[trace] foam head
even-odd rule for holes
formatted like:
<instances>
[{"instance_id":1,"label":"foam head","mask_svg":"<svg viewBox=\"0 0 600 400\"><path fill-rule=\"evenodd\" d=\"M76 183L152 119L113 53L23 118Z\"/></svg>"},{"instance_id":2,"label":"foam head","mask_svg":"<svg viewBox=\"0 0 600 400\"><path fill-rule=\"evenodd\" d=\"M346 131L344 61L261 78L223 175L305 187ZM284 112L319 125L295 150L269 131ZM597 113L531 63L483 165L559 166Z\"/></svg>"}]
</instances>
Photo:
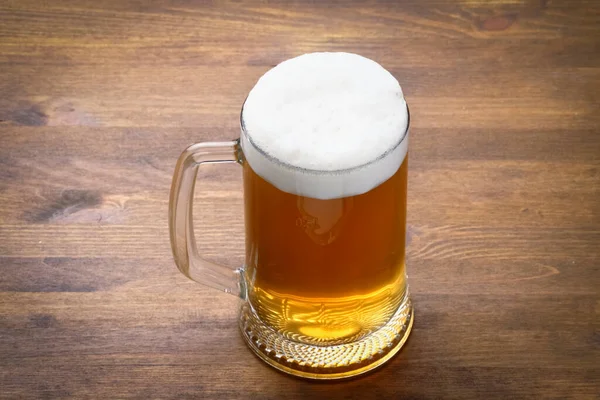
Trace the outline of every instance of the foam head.
<instances>
[{"instance_id":1,"label":"foam head","mask_svg":"<svg viewBox=\"0 0 600 400\"><path fill-rule=\"evenodd\" d=\"M242 116L243 129L241 143L247 161L257 174L281 190L303 196L324 199L345 197L364 193L384 182L396 172L406 155L408 142L408 112L401 88L397 80L378 63L358 55L347 53L310 53L282 62L261 77L249 94L244 105Z\"/></svg>"}]
</instances>

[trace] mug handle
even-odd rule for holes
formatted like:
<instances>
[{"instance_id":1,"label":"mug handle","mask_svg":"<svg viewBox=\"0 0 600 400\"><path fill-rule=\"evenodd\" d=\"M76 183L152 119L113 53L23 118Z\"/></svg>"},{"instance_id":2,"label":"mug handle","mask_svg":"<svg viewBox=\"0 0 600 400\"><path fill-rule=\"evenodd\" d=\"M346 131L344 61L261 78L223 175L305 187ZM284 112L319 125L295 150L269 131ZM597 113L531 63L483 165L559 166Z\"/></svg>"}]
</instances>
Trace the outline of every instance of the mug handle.
<instances>
[{"instance_id":1,"label":"mug handle","mask_svg":"<svg viewBox=\"0 0 600 400\"><path fill-rule=\"evenodd\" d=\"M198 168L203 163L239 162L240 158L239 140L225 142L212 142L200 143L189 146L180 156L176 165L170 194L169 215L170 240L175 261L179 270L187 277L200 283L240 297L245 296L244 283L242 277L241 270L213 263L202 258L198 253L194 234L192 213L193 207L193 197Z\"/></svg>"}]
</instances>

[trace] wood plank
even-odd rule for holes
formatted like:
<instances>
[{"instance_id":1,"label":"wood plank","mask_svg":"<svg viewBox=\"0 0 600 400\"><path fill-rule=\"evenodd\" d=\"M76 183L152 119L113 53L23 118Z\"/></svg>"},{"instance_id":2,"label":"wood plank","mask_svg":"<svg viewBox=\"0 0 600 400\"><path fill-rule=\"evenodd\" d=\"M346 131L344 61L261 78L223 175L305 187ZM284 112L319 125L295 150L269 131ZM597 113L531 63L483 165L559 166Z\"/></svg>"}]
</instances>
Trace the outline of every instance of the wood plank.
<instances>
[{"instance_id":1,"label":"wood plank","mask_svg":"<svg viewBox=\"0 0 600 400\"><path fill-rule=\"evenodd\" d=\"M593 34L599 30L592 15L599 10L596 2L581 2L585 7L569 7L567 2L542 2L530 1L514 4L503 2L491 2L482 7L481 2L466 2L455 4L444 2L430 2L438 7L424 8L421 2L408 2L399 7L389 3L359 5L351 8L316 6L312 3L296 5L292 10L283 3L253 4L244 5L238 2L221 2L218 6L185 1L162 4L158 2L145 7L129 2L103 1L100 7L92 1L72 1L51 5L46 4L41 5L32 1L21 2L12 0L5 9L11 13L5 18L10 22L18 23L27 20L31 27L17 26L23 30L30 29L35 33L36 23L46 29L55 26L61 28L53 30L59 35L73 36L84 41L90 39L77 34L81 32L120 36L124 31L138 40L145 40L177 38L178 29L187 32L207 32L220 31L222 35L235 35L227 38L232 41L251 34L257 36L294 31L303 26L310 25L312 33L317 36L328 31L328 27L318 22L334 17L337 36L359 39L384 38L391 32L414 36L436 34L447 37L488 37L500 33L504 36L535 38L555 38L560 36L555 27L561 27L569 33ZM495 12L506 19L503 23L486 22ZM134 27L126 25L133 20L137 23ZM100 24L108 22L112 23L107 27Z\"/></svg>"},{"instance_id":2,"label":"wood plank","mask_svg":"<svg viewBox=\"0 0 600 400\"><path fill-rule=\"evenodd\" d=\"M187 107L198 106L197 113L216 103L217 108L232 107L239 111L247 93L262 74L269 69L269 65L258 65L228 64L218 66L202 63L174 66L163 63L142 63L138 60L123 60L124 65L113 64L103 67L104 73L97 78L97 65L38 65L23 71L10 69L3 74L4 80L0 85L6 107L11 106L11 102L31 102L49 111L52 104L55 108L69 99L94 98L101 92L103 99L127 99L137 95L139 103L158 106L167 98L178 103L192 101ZM597 68L570 68L551 66L520 67L516 68L502 64L491 63L475 68L469 68L467 73L438 65L421 68L404 64L402 58L383 64L400 82L408 99L451 98L467 101L475 97L482 97L489 101L514 99L516 93L527 93L527 100L538 99L545 102L536 106L542 110L548 101L579 102L586 100L594 103L600 99L593 86L600 83ZM39 79L44 74L55 77L52 79ZM19 90L15 91L15 83L21 79ZM12 104L14 108L23 107L18 104ZM64 68L68 68L69 74L64 74ZM18 121L12 121L17 125L24 125Z\"/></svg>"},{"instance_id":3,"label":"wood plank","mask_svg":"<svg viewBox=\"0 0 600 400\"><path fill-rule=\"evenodd\" d=\"M500 228L552 228L589 229L597 224L600 218L600 205L597 200L600 186L600 163L500 161L417 161L410 164L409 211L409 224L413 226L439 226L472 224ZM171 177L175 156L171 159L139 158L131 163L118 160L110 161L85 157L54 159L47 157L40 161L8 160L4 175L13 178L4 180L0 187L0 220L5 225L4 232L17 232L31 223L58 225L57 229L69 229L68 224L86 225L90 230L107 229L109 225L120 225L122 234L126 232L126 226L157 229L163 233L167 226L166 220ZM222 228L225 235L240 235L243 221L241 173L239 167L233 165L205 166L201 168L196 196L197 220L216 233ZM576 208L571 206L574 198L579 202Z\"/></svg>"},{"instance_id":4,"label":"wood plank","mask_svg":"<svg viewBox=\"0 0 600 400\"><path fill-rule=\"evenodd\" d=\"M0 127L0 162L4 162L2 173L16 166L11 164L41 157L52 162L80 157L107 162L128 162L127 167L152 163L155 169L170 176L177 158L183 149L191 144L206 141L226 141L239 137L239 115L211 126L209 117L198 127L165 129L158 127L117 128L68 126L55 127L41 126L20 126ZM595 128L563 130L559 129L527 129L521 128L497 130L491 128L477 129L471 128L457 129L451 126L437 128L411 129L409 145L411 168L424 168L427 164L461 160L538 161L560 164L571 162L591 165L600 160L600 136Z\"/></svg>"},{"instance_id":5,"label":"wood plank","mask_svg":"<svg viewBox=\"0 0 600 400\"><path fill-rule=\"evenodd\" d=\"M20 294L25 310L3 307L6 318L2 341L11 356L9 345L28 333L36 339L53 344L45 347L34 346L21 348L17 356L10 359L58 357L73 354L118 356L158 354L184 354L197 351L205 364L213 357L212 361L229 363L235 355L231 354L215 355L214 351L226 352L228 346L242 344L242 339L237 328L235 299L219 299L219 295L211 294L189 297L184 294L161 293L161 305L156 305L156 294L135 292L81 293L53 295L54 308L46 306L44 299L52 294ZM523 368L558 364L562 367L582 370L597 367L598 349L594 349L594 326L581 326L580 320L594 311L595 303L593 296L556 296L556 304L550 305L545 298L530 296L456 295L416 295L415 299L423 310L421 324L415 327L416 339L408 349L410 364L452 364L459 360L466 366L490 368L507 365ZM217 329L223 330L199 341L194 340L198 330ZM503 354L490 359L489 355L497 346L504 349ZM564 351L558 353L544 350L563 346L556 341L564 341ZM126 307L136 307L140 314L133 318ZM211 310L200 310L198 304L212 304ZM461 310L461 319L452 318L453 310ZM522 355L528 352L536 355L532 359L526 359ZM210 347L214 354L201 354ZM178 305L179 311L173 312L173 305ZM227 306L227 310L218 309L220 305ZM445 333L441 339L438 330ZM179 340L162 340L175 337ZM464 348L470 349L466 354Z\"/></svg>"},{"instance_id":6,"label":"wood plank","mask_svg":"<svg viewBox=\"0 0 600 400\"><path fill-rule=\"evenodd\" d=\"M158 355L151 359L136 357L76 357L42 358L38 360L25 359L12 369L14 378L5 389L6 395L19 396L22 392L18 382L37 380L36 384L30 384L32 397L106 397L117 396L123 398L157 397L166 398L247 398L278 399L284 386L286 398L292 399L319 398L338 399L359 398L358 393L368 398L406 396L410 397L478 399L482 397L513 397L544 396L558 398L572 398L593 399L596 395L598 369L591 369L583 373L575 369L557 367L523 368L513 367L489 368L449 365L414 365L403 363L399 357L376 373L348 382L327 385L291 379L268 369L249 354L237 359L226 359L221 365L205 360L215 353L209 352L206 357L186 355ZM227 348L225 354L240 350L240 345ZM401 386L388 384L401 376ZM253 382L247 386L240 385L240 378ZM72 370L80 371L74 377Z\"/></svg>"},{"instance_id":7,"label":"wood plank","mask_svg":"<svg viewBox=\"0 0 600 400\"><path fill-rule=\"evenodd\" d=\"M138 295L182 296L182 301L193 294L222 297L215 291L207 289L184 278L176 268L169 253L165 257L157 258L135 256L127 258L110 255L106 257L48 257L38 258L0 257L0 268L8 272L0 282L0 291L5 292L24 293L22 300L13 305L5 304L15 313L21 312L28 313L34 312L35 302L25 301L26 293L50 293L45 297L35 296L27 298L43 300L47 307L53 307L51 299L64 293L108 293L101 298L111 299L110 293ZM488 259L474 258L420 258L411 254L407 261L412 291L427 303L428 295L438 296L463 295L501 297L541 299L545 296L584 298L595 295L600 281L597 264L594 259L586 259L562 257L543 262L543 258L496 259L491 255ZM221 256L222 263L234 267L241 265L241 260L230 254ZM212 316L219 312L206 310ZM232 307L225 304L216 308Z\"/></svg>"},{"instance_id":8,"label":"wood plank","mask_svg":"<svg viewBox=\"0 0 600 400\"><path fill-rule=\"evenodd\" d=\"M5 77L5 84L0 89L3 95L0 127L4 125L40 125L63 126L67 125L146 127L159 126L163 127L234 126L239 120L238 115L246 94L267 68L237 66L221 68L210 66L178 67L175 75L172 67L125 67L118 67L106 72L102 80L95 78L96 67L69 67L69 74L60 76L63 66L40 67L26 73L18 72ZM494 128L539 130L593 128L600 122L597 111L600 97L592 88L594 83L599 85L597 69L585 68L555 69L526 68L516 72L511 68L491 66L482 70L472 70L467 74L448 73L443 69L411 69L404 67L390 68L401 82L411 107L413 128L445 128L466 130L475 128L489 130ZM38 76L46 73L61 78L43 81ZM19 88L11 87L19 79L25 82ZM516 93L528 93L526 98L513 98ZM489 81L491 73L497 82L492 86ZM96 99L97 93L102 93L102 102Z\"/></svg>"},{"instance_id":9,"label":"wood plank","mask_svg":"<svg viewBox=\"0 0 600 400\"><path fill-rule=\"evenodd\" d=\"M497 261L574 259L569 253L577 254L576 260L595 260L599 254L600 231L579 229L574 230L556 229L519 229L488 227L428 227L410 224L409 229L418 232L419 240L414 240L408 248L408 257L465 260L476 259ZM4 256L21 257L134 257L140 254L150 258L170 257L170 247L168 241L168 229L165 222L165 227L104 225L92 226L88 224L24 226L3 225L0 229L0 251ZM220 257L224 254L242 257L243 251L243 226L228 221L220 226L197 229L197 239L201 253L212 259Z\"/></svg>"},{"instance_id":10,"label":"wood plank","mask_svg":"<svg viewBox=\"0 0 600 400\"><path fill-rule=\"evenodd\" d=\"M10 389L34 371L43 391L59 390L83 394L90 387L124 394L139 393L140 387L154 386L156 381L147 377L157 375L160 383L154 390L160 395L165 386L206 393L229 393L241 395L222 374L235 379L268 376L270 393L276 395L279 385L294 382L298 385L288 389L291 396L299 396L312 388L324 386L289 379L265 366L246 350L237 331L234 312L235 298L223 295L216 296L203 290L192 290L192 285L184 285L176 292L159 290L161 301L157 305L156 294L143 288L92 293L54 294L19 294L20 305L12 307L6 302L2 307L3 333L0 343L6 356L0 362L12 371ZM376 384L386 395L401 392L436 393L441 390L460 393L466 389L454 380L439 379L437 371L444 371L443 377L456 374L479 382L473 395L509 393L542 393L556 385L561 394L565 387L578 389L578 393L590 394L598 383L597 364L598 349L594 347L594 327L579 324L595 307L594 297L563 295L550 304L545 296L523 295L516 297L482 295L438 296L415 294L415 301L421 305L420 321L405 350L378 373L340 385L326 386L329 390L340 386L340 395L356 384L361 391ZM399 372L407 378L408 389L389 385L389 380ZM24 334L35 343L53 343L45 346L13 347ZM429 390L419 386L413 379L430 380L429 373L438 376ZM197 332L206 329L218 329L218 333L198 340ZM514 377L520 374L534 377L533 384ZM81 372L67 379L60 379L74 368ZM44 388L42 382L61 381L53 388ZM186 379L195 379L199 386L186 384ZM199 308L199 304L213 304L213 308ZM455 310L461 310L461 319L454 318ZM130 307L137 309L135 316L131 315ZM131 379L134 387L122 383ZM496 384L489 383L494 373ZM499 346L504 352L495 353Z\"/></svg>"},{"instance_id":11,"label":"wood plank","mask_svg":"<svg viewBox=\"0 0 600 400\"><path fill-rule=\"evenodd\" d=\"M476 71L505 68L518 74L521 69L533 69L558 68L573 69L598 68L593 57L599 45L596 40L567 36L547 41L528 38L483 40L445 39L442 43L434 34L423 37L396 37L384 40L372 39L368 44L342 37L315 36L309 33L281 39L274 43L272 39L252 36L252 40L240 38L236 46L231 46L227 40L212 37L209 41L197 38L191 43L167 43L163 45L115 43L115 38L107 38L104 44L91 43L78 45L69 38L55 43L44 44L45 36L32 38L42 43L34 45L17 37L12 41L0 41L0 65L15 66L26 65L28 70L61 66L68 69L62 71L61 77L66 76L65 71L86 67L120 68L121 72L127 74L127 70L148 66L160 68L166 66L185 69L198 68L204 65L261 67L265 70L284 60L306 52L323 51L342 51L355 52L377 60L391 70L396 71L401 68L412 69L411 74L427 74L421 69L463 69L467 71ZM143 80L152 81L153 74L145 75ZM176 79L177 75L174 70L169 79ZM45 80L43 74L36 80Z\"/></svg>"}]
</instances>

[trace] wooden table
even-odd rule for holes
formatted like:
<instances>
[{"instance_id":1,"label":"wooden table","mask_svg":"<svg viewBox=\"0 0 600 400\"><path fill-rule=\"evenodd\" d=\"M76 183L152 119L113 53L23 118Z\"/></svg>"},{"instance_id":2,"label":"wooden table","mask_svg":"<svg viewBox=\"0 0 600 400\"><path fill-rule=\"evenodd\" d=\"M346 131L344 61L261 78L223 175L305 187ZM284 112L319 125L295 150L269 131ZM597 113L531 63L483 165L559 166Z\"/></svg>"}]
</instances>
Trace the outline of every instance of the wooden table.
<instances>
[{"instance_id":1,"label":"wooden table","mask_svg":"<svg viewBox=\"0 0 600 400\"><path fill-rule=\"evenodd\" d=\"M261 399L362 398L598 398L600 391L600 2L592 1L421 0L352 2L244 2L77 0L0 0L0 398L252 398ZM379 61L401 81L412 111L409 199L409 277L416 309L416 322L410 339L401 353L379 371L351 381L323 384L288 377L263 364L245 347L236 326L237 299L190 282L175 269L170 250L167 222L168 197L174 164L181 150L193 142L230 139L239 135L238 111L247 93L261 74L282 60L308 51L354 51ZM196 196L199 245L208 258L232 265L242 265L243 223L240 168L203 167Z\"/></svg>"}]
</instances>

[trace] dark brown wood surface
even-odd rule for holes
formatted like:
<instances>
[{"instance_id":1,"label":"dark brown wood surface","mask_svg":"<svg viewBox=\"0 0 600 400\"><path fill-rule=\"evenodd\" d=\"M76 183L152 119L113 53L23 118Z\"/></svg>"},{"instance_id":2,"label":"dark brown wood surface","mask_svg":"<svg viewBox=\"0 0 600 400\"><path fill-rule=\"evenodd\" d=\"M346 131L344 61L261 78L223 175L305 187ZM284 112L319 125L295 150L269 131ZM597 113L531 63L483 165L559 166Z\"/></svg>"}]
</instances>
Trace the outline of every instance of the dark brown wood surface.
<instances>
[{"instance_id":1,"label":"dark brown wood surface","mask_svg":"<svg viewBox=\"0 0 600 400\"><path fill-rule=\"evenodd\" d=\"M252 398L261 399L362 398L600 398L600 1L409 0L405 1L270 1L0 0L0 398ZM167 221L168 194L175 160L188 143L235 138L239 133L238 112L247 93L261 74L282 60L308 51L353 51L382 62L402 83L412 112L409 196L409 278L417 313L413 332L403 351L379 371L347 382L316 383L288 377L263 364L245 347L236 326L237 299L188 281L175 269L170 250ZM199 245L208 258L232 265L242 265L243 245L241 173L235 165L202 167L196 196Z\"/></svg>"}]
</instances>

